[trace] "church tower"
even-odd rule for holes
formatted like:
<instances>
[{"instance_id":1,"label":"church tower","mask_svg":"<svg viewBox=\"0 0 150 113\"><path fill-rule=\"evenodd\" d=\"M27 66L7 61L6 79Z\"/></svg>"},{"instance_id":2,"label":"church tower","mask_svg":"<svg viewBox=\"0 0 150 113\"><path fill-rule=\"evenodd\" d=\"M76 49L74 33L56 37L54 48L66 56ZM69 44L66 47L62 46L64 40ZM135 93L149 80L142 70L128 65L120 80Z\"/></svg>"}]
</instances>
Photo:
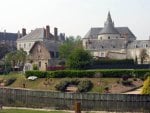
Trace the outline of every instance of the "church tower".
<instances>
[{"instance_id":1,"label":"church tower","mask_svg":"<svg viewBox=\"0 0 150 113\"><path fill-rule=\"evenodd\" d=\"M103 40L116 39L120 38L120 34L114 26L114 22L112 20L110 12L108 12L107 20L106 21L104 25L104 27L100 32L98 38L99 40Z\"/></svg>"}]
</instances>

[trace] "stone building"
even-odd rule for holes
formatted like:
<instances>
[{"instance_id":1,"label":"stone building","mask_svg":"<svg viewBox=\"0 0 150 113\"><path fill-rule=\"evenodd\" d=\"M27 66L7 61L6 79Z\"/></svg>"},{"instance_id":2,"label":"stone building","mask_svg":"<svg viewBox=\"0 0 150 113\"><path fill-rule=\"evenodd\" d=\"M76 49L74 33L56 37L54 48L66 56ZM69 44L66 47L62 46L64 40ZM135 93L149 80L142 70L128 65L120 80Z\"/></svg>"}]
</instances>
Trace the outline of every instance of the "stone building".
<instances>
[{"instance_id":1,"label":"stone building","mask_svg":"<svg viewBox=\"0 0 150 113\"><path fill-rule=\"evenodd\" d=\"M106 23L105 21L104 27L95 28L91 28L87 33L83 39L83 46L85 50L89 50L94 57L105 57L113 59L134 59L138 58L139 64L140 62L140 54L141 50L145 49L148 55L150 56L150 40L136 40L136 38L135 36L128 27L115 27L114 23L111 18L110 12L109 11L107 18ZM149 57L145 58L147 59L145 63L149 63L150 62L150 58Z\"/></svg>"},{"instance_id":2,"label":"stone building","mask_svg":"<svg viewBox=\"0 0 150 113\"><path fill-rule=\"evenodd\" d=\"M26 30L24 28L23 31L23 37L17 39L17 50L22 49L27 52L28 58L28 62L29 62L38 66L40 70L46 70L47 65L48 66L52 66L57 65L59 60L58 58L59 54L58 52L58 48L65 39L65 35L63 34L58 35L58 29L56 28L54 28L54 35L50 32L50 28L47 24L46 28L37 28L29 33L30 34L26 34Z\"/></svg>"},{"instance_id":3,"label":"stone building","mask_svg":"<svg viewBox=\"0 0 150 113\"><path fill-rule=\"evenodd\" d=\"M5 31L4 32L0 32L0 44L10 45L8 46L12 47L16 47L16 41L18 37L18 33L9 33Z\"/></svg>"}]
</instances>

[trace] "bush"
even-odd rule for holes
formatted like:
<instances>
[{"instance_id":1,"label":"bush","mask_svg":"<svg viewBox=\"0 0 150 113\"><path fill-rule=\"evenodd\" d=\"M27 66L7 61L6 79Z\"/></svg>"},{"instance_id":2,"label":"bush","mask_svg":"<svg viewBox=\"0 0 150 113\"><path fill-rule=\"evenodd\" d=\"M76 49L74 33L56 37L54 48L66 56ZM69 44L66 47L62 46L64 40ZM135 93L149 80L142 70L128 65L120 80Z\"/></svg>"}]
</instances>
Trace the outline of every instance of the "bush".
<instances>
[{"instance_id":1,"label":"bush","mask_svg":"<svg viewBox=\"0 0 150 113\"><path fill-rule=\"evenodd\" d=\"M143 89L142 90L142 94L150 94L150 74L144 82Z\"/></svg>"},{"instance_id":2,"label":"bush","mask_svg":"<svg viewBox=\"0 0 150 113\"><path fill-rule=\"evenodd\" d=\"M126 86L128 86L132 85L132 81L130 80L122 80L122 84Z\"/></svg>"},{"instance_id":3,"label":"bush","mask_svg":"<svg viewBox=\"0 0 150 113\"><path fill-rule=\"evenodd\" d=\"M46 78L47 76L47 72L45 71L40 71L36 70L38 71L35 70L33 71L26 71L25 74L26 78L30 77L28 76L35 76L39 78Z\"/></svg>"},{"instance_id":4,"label":"bush","mask_svg":"<svg viewBox=\"0 0 150 113\"><path fill-rule=\"evenodd\" d=\"M132 59L125 59L121 60L113 59L94 59L93 65L133 65L134 64L134 60Z\"/></svg>"},{"instance_id":5,"label":"bush","mask_svg":"<svg viewBox=\"0 0 150 113\"><path fill-rule=\"evenodd\" d=\"M10 85L17 80L15 79L17 78L10 78L4 82L5 86L9 86Z\"/></svg>"},{"instance_id":6,"label":"bush","mask_svg":"<svg viewBox=\"0 0 150 113\"><path fill-rule=\"evenodd\" d=\"M61 91L65 91L67 86L69 85L69 81L61 81L60 83L55 86L56 90Z\"/></svg>"},{"instance_id":7,"label":"bush","mask_svg":"<svg viewBox=\"0 0 150 113\"><path fill-rule=\"evenodd\" d=\"M35 64L33 64L33 70L39 70L38 66Z\"/></svg>"},{"instance_id":8,"label":"bush","mask_svg":"<svg viewBox=\"0 0 150 113\"><path fill-rule=\"evenodd\" d=\"M81 92L89 92L87 91L91 90L92 86L93 88L93 83L89 80L83 80L85 81L81 81L78 85L78 91Z\"/></svg>"},{"instance_id":9,"label":"bush","mask_svg":"<svg viewBox=\"0 0 150 113\"><path fill-rule=\"evenodd\" d=\"M93 87L93 83L89 80L80 81L77 79L73 79L75 80L65 80L60 82L60 83L55 86L56 90L64 92L66 90L67 86L72 85L76 85L78 89L79 92L87 92Z\"/></svg>"},{"instance_id":10,"label":"bush","mask_svg":"<svg viewBox=\"0 0 150 113\"><path fill-rule=\"evenodd\" d=\"M80 78L85 77L89 78L96 77L95 74L96 76L98 72L99 73L103 76L102 77L121 78L125 75L129 77L134 77L139 78L144 77L144 73L145 74L148 72L150 72L150 70L128 70L112 69L112 70L110 69L108 70L67 70L51 71L26 71L25 75L26 77L33 76L37 76L39 78L43 78L47 77L52 78L62 78L66 77L75 78ZM137 75L133 76L133 74L134 73Z\"/></svg>"}]
</instances>

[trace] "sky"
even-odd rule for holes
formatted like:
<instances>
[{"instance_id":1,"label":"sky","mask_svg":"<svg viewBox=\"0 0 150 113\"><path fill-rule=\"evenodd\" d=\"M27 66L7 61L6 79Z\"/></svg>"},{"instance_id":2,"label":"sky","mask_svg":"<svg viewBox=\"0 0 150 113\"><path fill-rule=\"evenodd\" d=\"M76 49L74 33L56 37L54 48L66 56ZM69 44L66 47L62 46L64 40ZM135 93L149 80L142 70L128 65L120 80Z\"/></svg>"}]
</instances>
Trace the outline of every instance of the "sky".
<instances>
[{"instance_id":1,"label":"sky","mask_svg":"<svg viewBox=\"0 0 150 113\"><path fill-rule=\"evenodd\" d=\"M108 11L110 11L111 15L116 27L129 27L130 29L134 34L137 38L139 40L148 40L150 35L150 0L0 0L0 32L2 32L6 29L6 32L17 32L23 28L26 28L28 33L36 28L41 28L47 26L45 25L50 25L50 29L53 34L54 29L52 28L57 27L59 32L64 32L67 36L71 35L75 36L79 35L83 37L88 31L91 27L103 27L106 20Z\"/></svg>"}]
</instances>

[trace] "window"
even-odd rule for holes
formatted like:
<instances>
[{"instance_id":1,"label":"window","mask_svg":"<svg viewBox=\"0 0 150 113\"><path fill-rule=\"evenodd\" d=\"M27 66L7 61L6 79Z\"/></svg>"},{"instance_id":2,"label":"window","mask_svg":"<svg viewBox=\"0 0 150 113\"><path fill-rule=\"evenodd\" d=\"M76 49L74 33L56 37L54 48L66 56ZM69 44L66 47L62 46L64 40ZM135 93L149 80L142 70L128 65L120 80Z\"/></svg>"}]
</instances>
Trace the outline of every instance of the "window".
<instances>
[{"instance_id":1,"label":"window","mask_svg":"<svg viewBox=\"0 0 150 113\"><path fill-rule=\"evenodd\" d=\"M110 39L110 36L108 36L108 39Z\"/></svg>"},{"instance_id":2,"label":"window","mask_svg":"<svg viewBox=\"0 0 150 113\"><path fill-rule=\"evenodd\" d=\"M41 67L41 60L39 63L39 67Z\"/></svg>"},{"instance_id":3,"label":"window","mask_svg":"<svg viewBox=\"0 0 150 113\"><path fill-rule=\"evenodd\" d=\"M116 38L118 38L117 36Z\"/></svg>"},{"instance_id":4,"label":"window","mask_svg":"<svg viewBox=\"0 0 150 113\"><path fill-rule=\"evenodd\" d=\"M101 48L104 48L104 46L101 46Z\"/></svg>"},{"instance_id":5,"label":"window","mask_svg":"<svg viewBox=\"0 0 150 113\"><path fill-rule=\"evenodd\" d=\"M105 57L103 51L101 54L101 57Z\"/></svg>"},{"instance_id":6,"label":"window","mask_svg":"<svg viewBox=\"0 0 150 113\"><path fill-rule=\"evenodd\" d=\"M26 44L24 44L24 48L26 48Z\"/></svg>"},{"instance_id":7,"label":"window","mask_svg":"<svg viewBox=\"0 0 150 113\"><path fill-rule=\"evenodd\" d=\"M59 52L56 52L56 56L54 57L58 58L59 56Z\"/></svg>"},{"instance_id":8,"label":"window","mask_svg":"<svg viewBox=\"0 0 150 113\"><path fill-rule=\"evenodd\" d=\"M50 54L51 58L54 58L54 51L50 51Z\"/></svg>"},{"instance_id":9,"label":"window","mask_svg":"<svg viewBox=\"0 0 150 113\"><path fill-rule=\"evenodd\" d=\"M31 45L31 43L29 43L29 48Z\"/></svg>"}]
</instances>

